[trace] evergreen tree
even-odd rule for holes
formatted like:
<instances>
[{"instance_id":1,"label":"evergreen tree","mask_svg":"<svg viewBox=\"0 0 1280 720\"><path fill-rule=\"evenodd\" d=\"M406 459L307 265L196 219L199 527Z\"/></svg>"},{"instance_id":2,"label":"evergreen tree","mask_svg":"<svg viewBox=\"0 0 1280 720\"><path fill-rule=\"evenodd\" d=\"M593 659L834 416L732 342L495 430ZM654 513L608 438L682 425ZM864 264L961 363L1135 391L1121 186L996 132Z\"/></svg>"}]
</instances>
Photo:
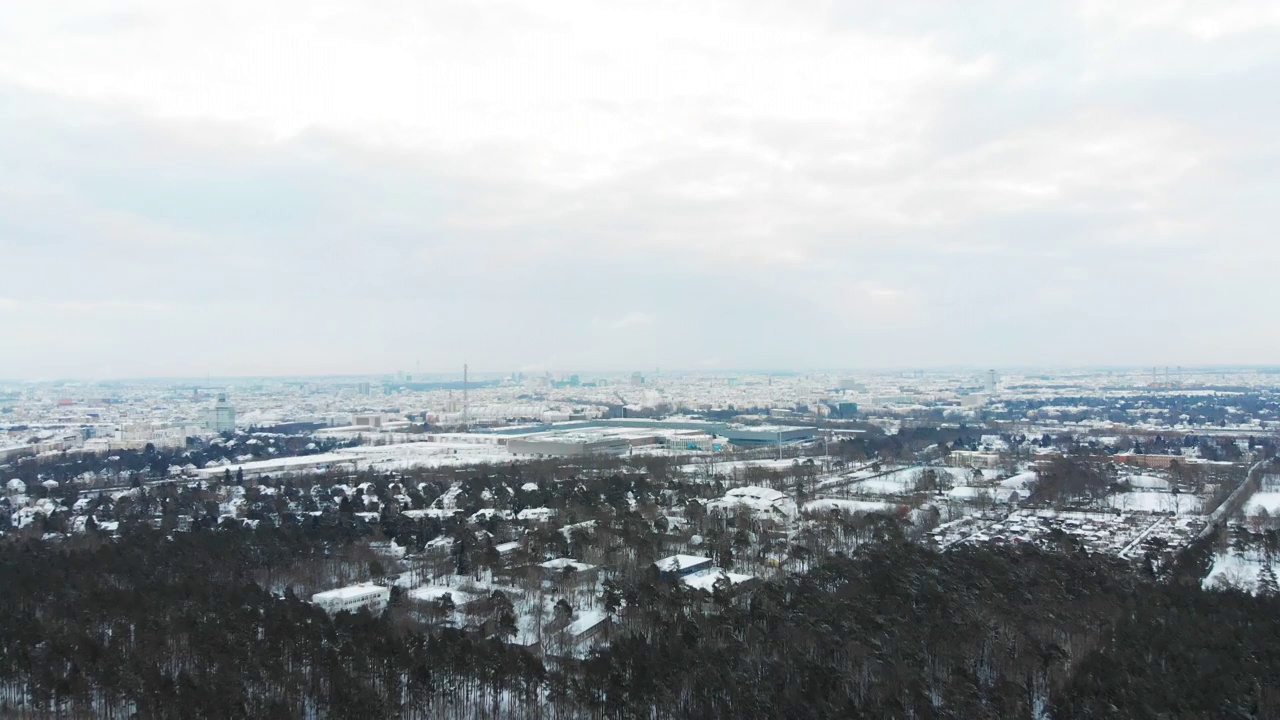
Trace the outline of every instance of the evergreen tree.
<instances>
[{"instance_id":1,"label":"evergreen tree","mask_svg":"<svg viewBox=\"0 0 1280 720\"><path fill-rule=\"evenodd\" d=\"M1278 587L1276 574L1274 570L1274 554L1268 550L1264 555L1262 562L1262 567L1259 574L1257 594L1264 597L1274 597L1280 593L1280 587Z\"/></svg>"}]
</instances>

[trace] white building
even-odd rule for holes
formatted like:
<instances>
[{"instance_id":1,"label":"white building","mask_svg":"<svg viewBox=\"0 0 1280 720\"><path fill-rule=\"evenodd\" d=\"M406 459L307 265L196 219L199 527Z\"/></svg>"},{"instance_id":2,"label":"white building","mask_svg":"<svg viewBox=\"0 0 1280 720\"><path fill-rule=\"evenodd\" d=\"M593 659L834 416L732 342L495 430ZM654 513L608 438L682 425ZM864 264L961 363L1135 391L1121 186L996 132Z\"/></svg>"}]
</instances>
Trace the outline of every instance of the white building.
<instances>
[{"instance_id":1,"label":"white building","mask_svg":"<svg viewBox=\"0 0 1280 720\"><path fill-rule=\"evenodd\" d=\"M748 512L760 517L783 521L797 517L798 509L795 501L780 491L762 487L748 486L729 490L723 498L712 501L707 504L708 513L731 514L738 512Z\"/></svg>"},{"instance_id":2,"label":"white building","mask_svg":"<svg viewBox=\"0 0 1280 720\"><path fill-rule=\"evenodd\" d=\"M318 593L312 596L312 602L331 614L342 612L355 612L362 608L368 608L371 613L379 613L388 605L390 594L389 588L367 583L360 584Z\"/></svg>"},{"instance_id":3,"label":"white building","mask_svg":"<svg viewBox=\"0 0 1280 720\"><path fill-rule=\"evenodd\" d=\"M712 568L712 559L701 556L678 554L656 561L655 564L660 572L669 578L679 578L689 576Z\"/></svg>"}]
</instances>

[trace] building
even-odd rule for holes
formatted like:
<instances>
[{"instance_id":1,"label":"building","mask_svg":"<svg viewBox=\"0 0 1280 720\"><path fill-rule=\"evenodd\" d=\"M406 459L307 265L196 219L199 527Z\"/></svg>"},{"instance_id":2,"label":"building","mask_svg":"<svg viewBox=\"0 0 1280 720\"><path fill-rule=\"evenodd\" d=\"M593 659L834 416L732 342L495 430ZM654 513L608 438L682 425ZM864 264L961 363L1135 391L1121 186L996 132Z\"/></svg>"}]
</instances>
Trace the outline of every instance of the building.
<instances>
[{"instance_id":1,"label":"building","mask_svg":"<svg viewBox=\"0 0 1280 720\"><path fill-rule=\"evenodd\" d=\"M780 491L762 487L748 486L729 490L724 497L707 503L708 513L720 514L749 513L759 518L785 521L798 516L798 508L795 501Z\"/></svg>"},{"instance_id":2,"label":"building","mask_svg":"<svg viewBox=\"0 0 1280 720\"><path fill-rule=\"evenodd\" d=\"M234 476L240 474L247 478L281 474L307 472L339 467L359 470L360 457L355 455L331 453L312 455L294 456L229 465L217 465L196 470L194 475L203 479L217 479L228 474Z\"/></svg>"},{"instance_id":3,"label":"building","mask_svg":"<svg viewBox=\"0 0 1280 720\"><path fill-rule=\"evenodd\" d=\"M207 414L206 428L217 433L234 432L236 425L236 415L234 406L229 402L226 393L218 394L214 408Z\"/></svg>"},{"instance_id":4,"label":"building","mask_svg":"<svg viewBox=\"0 0 1280 720\"><path fill-rule=\"evenodd\" d=\"M660 560L655 563L662 575L669 579L678 579L711 569L712 565L712 559L706 557L678 554Z\"/></svg>"},{"instance_id":5,"label":"building","mask_svg":"<svg viewBox=\"0 0 1280 720\"><path fill-rule=\"evenodd\" d=\"M638 371L632 373L630 383L633 386L641 386L644 384L644 380L642 374Z\"/></svg>"},{"instance_id":6,"label":"building","mask_svg":"<svg viewBox=\"0 0 1280 720\"><path fill-rule=\"evenodd\" d=\"M741 446L755 446L796 442L811 440L817 436L817 429L812 427L778 426L729 426L716 432L733 444Z\"/></svg>"},{"instance_id":7,"label":"building","mask_svg":"<svg viewBox=\"0 0 1280 720\"><path fill-rule=\"evenodd\" d=\"M957 467L988 469L993 469L999 467L1002 459L1000 453L977 451L955 450L948 455L947 459L950 465Z\"/></svg>"},{"instance_id":8,"label":"building","mask_svg":"<svg viewBox=\"0 0 1280 720\"><path fill-rule=\"evenodd\" d=\"M341 612L356 612L362 608L367 608L372 613L379 613L387 606L391 589L369 583L360 584L314 594L311 601L332 615Z\"/></svg>"},{"instance_id":9,"label":"building","mask_svg":"<svg viewBox=\"0 0 1280 720\"><path fill-rule=\"evenodd\" d=\"M1170 469L1174 464L1187 465L1195 462L1199 459L1177 455L1121 453L1113 456L1115 462L1138 467L1158 469Z\"/></svg>"},{"instance_id":10,"label":"building","mask_svg":"<svg viewBox=\"0 0 1280 720\"><path fill-rule=\"evenodd\" d=\"M631 445L625 439L590 436L566 435L557 437L517 438L510 439L507 444L508 451L514 455L546 457L577 457L591 455L625 455Z\"/></svg>"},{"instance_id":11,"label":"building","mask_svg":"<svg viewBox=\"0 0 1280 720\"><path fill-rule=\"evenodd\" d=\"M597 571L597 566L584 563L568 558L558 558L538 564L545 578L554 581L562 581L568 579L581 580L594 578Z\"/></svg>"},{"instance_id":12,"label":"building","mask_svg":"<svg viewBox=\"0 0 1280 720\"><path fill-rule=\"evenodd\" d=\"M726 581L730 588L742 590L753 589L759 585L759 581L755 576L732 573L719 569L713 569L680 578L681 582L690 588L712 593L717 582L722 579Z\"/></svg>"},{"instance_id":13,"label":"building","mask_svg":"<svg viewBox=\"0 0 1280 720\"><path fill-rule=\"evenodd\" d=\"M858 410L858 406L857 402L839 401L841 402L827 403L833 417L839 419L851 419L857 416Z\"/></svg>"},{"instance_id":14,"label":"building","mask_svg":"<svg viewBox=\"0 0 1280 720\"><path fill-rule=\"evenodd\" d=\"M13 446L0 447L0 462L6 462L11 459L23 456L36 454L34 448L29 445L11 445Z\"/></svg>"}]
</instances>

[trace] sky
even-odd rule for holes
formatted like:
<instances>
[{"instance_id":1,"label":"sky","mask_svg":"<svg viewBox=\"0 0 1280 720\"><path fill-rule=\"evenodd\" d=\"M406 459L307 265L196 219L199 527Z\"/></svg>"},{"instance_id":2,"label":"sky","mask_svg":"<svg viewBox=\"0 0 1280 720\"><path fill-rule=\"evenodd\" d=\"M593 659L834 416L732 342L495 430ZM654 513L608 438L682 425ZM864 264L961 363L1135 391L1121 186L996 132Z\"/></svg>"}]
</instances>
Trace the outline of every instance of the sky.
<instances>
[{"instance_id":1,"label":"sky","mask_svg":"<svg viewBox=\"0 0 1280 720\"><path fill-rule=\"evenodd\" d=\"M460 0L48 0L0 3L0 377L20 379L329 374L457 370L541 372L1052 365L1280 364L1277 221L1280 217L1280 8L1274 0L974 0L955 2Z\"/></svg>"}]
</instances>

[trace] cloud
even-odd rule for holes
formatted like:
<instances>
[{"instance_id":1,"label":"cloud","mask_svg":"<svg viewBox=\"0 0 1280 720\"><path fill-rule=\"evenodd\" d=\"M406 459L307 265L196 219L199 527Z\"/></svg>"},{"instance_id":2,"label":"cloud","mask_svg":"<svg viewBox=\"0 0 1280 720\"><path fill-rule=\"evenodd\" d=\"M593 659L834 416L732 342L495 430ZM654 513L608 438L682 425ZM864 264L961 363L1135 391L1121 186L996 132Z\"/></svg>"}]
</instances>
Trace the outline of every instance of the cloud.
<instances>
[{"instance_id":1,"label":"cloud","mask_svg":"<svg viewBox=\"0 0 1280 720\"><path fill-rule=\"evenodd\" d=\"M1082 4L1082 14L1091 21L1115 23L1127 29L1164 28L1173 29L1209 42L1231 36L1280 26L1280 7L1269 0L1220 0L1211 3L1197 2L1190 0L1134 0L1119 3L1102 0L1086 0Z\"/></svg>"},{"instance_id":2,"label":"cloud","mask_svg":"<svg viewBox=\"0 0 1280 720\"><path fill-rule=\"evenodd\" d=\"M656 317L650 313L637 311L633 311L606 324L610 330L626 330L651 326L656 322Z\"/></svg>"},{"instance_id":3,"label":"cloud","mask_svg":"<svg viewBox=\"0 0 1280 720\"><path fill-rule=\"evenodd\" d=\"M891 5L778 2L386 2L373 14L358 3L136 1L125 14L98 0L53 0L0 7L0 259L8 269L0 309L20 351L0 353L0 375L94 374L105 362L122 374L365 372L409 367L573 370L695 367L707 357L727 368L1011 363L1273 361L1280 343L1255 337L1278 293L1266 272L1280 256L1271 231L1277 224L1280 100L1262 90L1280 82L1276 24L1266 4L1044 2L1030 6L983 0L954 7L908 0ZM1213 327L1221 342L1185 343L1192 327Z\"/></svg>"}]
</instances>

